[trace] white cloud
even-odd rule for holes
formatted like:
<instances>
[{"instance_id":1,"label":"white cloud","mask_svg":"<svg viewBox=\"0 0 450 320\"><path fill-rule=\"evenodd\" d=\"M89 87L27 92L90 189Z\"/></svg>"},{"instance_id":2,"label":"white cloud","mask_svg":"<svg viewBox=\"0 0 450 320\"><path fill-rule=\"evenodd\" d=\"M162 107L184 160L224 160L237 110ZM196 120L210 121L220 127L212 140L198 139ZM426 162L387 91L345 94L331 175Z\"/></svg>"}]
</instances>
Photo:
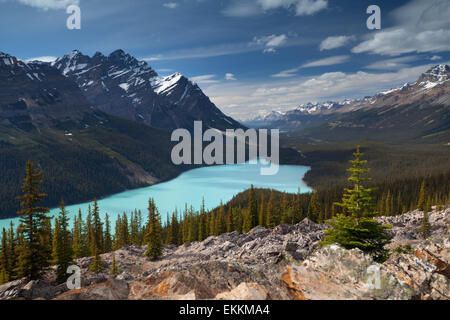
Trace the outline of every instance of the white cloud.
<instances>
[{"instance_id":1,"label":"white cloud","mask_svg":"<svg viewBox=\"0 0 450 320\"><path fill-rule=\"evenodd\" d=\"M435 55L431 57L430 60L433 61L440 60L443 58L441 56Z\"/></svg>"},{"instance_id":2,"label":"white cloud","mask_svg":"<svg viewBox=\"0 0 450 320\"><path fill-rule=\"evenodd\" d=\"M344 46L350 42L351 41L355 39L355 37L353 36L331 36L322 41L320 45L320 51L327 50L329 50L337 48Z\"/></svg>"},{"instance_id":3,"label":"white cloud","mask_svg":"<svg viewBox=\"0 0 450 320\"><path fill-rule=\"evenodd\" d=\"M346 98L357 98L369 95L373 95L381 91L396 87L408 82L416 81L420 74L431 68L432 64L413 67L407 67L391 72L376 73L359 71L354 73L334 72L329 72L316 76L291 79L280 79L280 81L273 81L254 84L248 84L228 82L209 86L205 91L212 101L226 113L238 119L249 119L262 112L269 112L273 110L284 111L290 110L303 103L310 102L332 100L338 100Z\"/></svg>"},{"instance_id":4,"label":"white cloud","mask_svg":"<svg viewBox=\"0 0 450 320\"><path fill-rule=\"evenodd\" d=\"M327 8L328 4L328 0L234 0L223 12L224 15L236 17L245 17L257 15L275 9L282 8L293 11L298 16L312 15Z\"/></svg>"},{"instance_id":5,"label":"white cloud","mask_svg":"<svg viewBox=\"0 0 450 320\"><path fill-rule=\"evenodd\" d=\"M253 41L248 45L253 46L263 46L264 48L263 52L266 53L272 53L276 52L276 48L285 45L287 42L288 37L284 34L278 35L273 34L273 35L258 37L254 37Z\"/></svg>"},{"instance_id":6,"label":"white cloud","mask_svg":"<svg viewBox=\"0 0 450 320\"><path fill-rule=\"evenodd\" d=\"M52 62L56 60L58 58L54 56L39 56L41 57L37 57L26 59L25 62L37 61L46 62Z\"/></svg>"},{"instance_id":7,"label":"white cloud","mask_svg":"<svg viewBox=\"0 0 450 320\"><path fill-rule=\"evenodd\" d=\"M19 0L20 3L33 7L45 10L54 9L52 10L65 9L71 5L79 5L79 0Z\"/></svg>"},{"instance_id":8,"label":"white cloud","mask_svg":"<svg viewBox=\"0 0 450 320\"><path fill-rule=\"evenodd\" d=\"M245 17L254 16L259 14L262 13L261 7L256 3L253 1L237 0L223 10L222 12L225 16L234 17Z\"/></svg>"},{"instance_id":9,"label":"white cloud","mask_svg":"<svg viewBox=\"0 0 450 320\"><path fill-rule=\"evenodd\" d=\"M342 55L340 56L334 56L330 57L309 62L302 65L298 67L282 71L276 74L273 74L272 77L277 78L285 78L292 77L296 76L299 71L304 68L317 67L335 65L344 63L348 61L350 57L350 56L346 55Z\"/></svg>"},{"instance_id":10,"label":"white cloud","mask_svg":"<svg viewBox=\"0 0 450 320\"><path fill-rule=\"evenodd\" d=\"M297 2L296 7L296 15L300 16L305 15L312 15L322 10L327 8L328 3L327 0L301 0Z\"/></svg>"},{"instance_id":11,"label":"white cloud","mask_svg":"<svg viewBox=\"0 0 450 320\"><path fill-rule=\"evenodd\" d=\"M300 68L318 67L323 66L327 66L341 64L346 62L349 60L350 56L346 55L341 55L339 56L334 56L309 62L302 65Z\"/></svg>"},{"instance_id":12,"label":"white cloud","mask_svg":"<svg viewBox=\"0 0 450 320\"><path fill-rule=\"evenodd\" d=\"M208 75L203 75L192 77L191 76L190 80L198 84L210 84L219 82L219 80L213 79L217 76L214 74L206 74Z\"/></svg>"},{"instance_id":13,"label":"white cloud","mask_svg":"<svg viewBox=\"0 0 450 320\"><path fill-rule=\"evenodd\" d=\"M285 78L292 77L296 76L296 74L300 69L300 67L296 68L295 68L282 71L276 74L273 74L272 77L279 78Z\"/></svg>"},{"instance_id":14,"label":"white cloud","mask_svg":"<svg viewBox=\"0 0 450 320\"><path fill-rule=\"evenodd\" d=\"M411 62L416 61L420 58L417 56L405 56L407 57L402 57L398 58L388 59L377 61L365 67L366 69L383 70L392 70L404 68L408 67L408 62Z\"/></svg>"},{"instance_id":15,"label":"white cloud","mask_svg":"<svg viewBox=\"0 0 450 320\"><path fill-rule=\"evenodd\" d=\"M261 37L254 37L252 41L229 43L224 43L216 45L199 47L193 47L185 49L181 49L170 51L160 54L156 54L139 58L142 60L149 61L172 60L193 59L214 57L238 54L258 51L260 50L266 53L271 53L276 52L276 47L272 45L276 44L280 47L300 46L315 43L315 41L311 39L299 37L296 33L292 32L287 34L265 36ZM272 47L267 46L268 42Z\"/></svg>"},{"instance_id":16,"label":"white cloud","mask_svg":"<svg viewBox=\"0 0 450 320\"><path fill-rule=\"evenodd\" d=\"M225 76L225 80L230 81L235 81L238 79L236 79L234 74L230 73L226 73Z\"/></svg>"},{"instance_id":17,"label":"white cloud","mask_svg":"<svg viewBox=\"0 0 450 320\"><path fill-rule=\"evenodd\" d=\"M446 0L430 0L426 1L418 0L414 0L395 10L392 14L396 23L395 27L385 29L378 32L352 49L353 53L361 53L365 52L393 56L415 52L421 53L426 52L439 52L450 51L450 1Z\"/></svg>"},{"instance_id":18,"label":"white cloud","mask_svg":"<svg viewBox=\"0 0 450 320\"><path fill-rule=\"evenodd\" d=\"M178 3L172 2L167 2L169 3L164 3L163 6L170 9L174 9L178 7Z\"/></svg>"}]
</instances>

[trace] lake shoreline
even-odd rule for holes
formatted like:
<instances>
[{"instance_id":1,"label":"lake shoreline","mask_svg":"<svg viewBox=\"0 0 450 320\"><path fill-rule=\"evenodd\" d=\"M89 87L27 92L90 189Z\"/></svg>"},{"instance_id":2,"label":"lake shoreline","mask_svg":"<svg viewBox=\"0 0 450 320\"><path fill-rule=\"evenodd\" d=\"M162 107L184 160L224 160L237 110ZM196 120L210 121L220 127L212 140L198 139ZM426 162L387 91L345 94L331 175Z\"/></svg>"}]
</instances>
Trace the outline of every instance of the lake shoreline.
<instances>
[{"instance_id":1,"label":"lake shoreline","mask_svg":"<svg viewBox=\"0 0 450 320\"><path fill-rule=\"evenodd\" d=\"M309 192L313 190L302 180L311 167L294 165L280 165L280 172L274 176L260 176L259 171L261 164L252 164L246 163L230 165L218 165L194 168L181 173L175 178L144 187L124 191L97 199L102 218L107 212L113 223L117 216L125 212L129 214L136 209L140 210L145 218L148 198L154 198L163 220L175 210L179 213L184 210L185 204L199 210L203 199L205 199L207 211L220 205L221 200L225 203L232 199L237 194L249 188L251 184L258 188L265 188L292 193L296 193L300 187L302 192ZM72 219L81 208L84 218L87 214L87 207L94 202L92 201L66 205ZM8 228L11 220L16 226L19 217L0 219L0 231L3 226ZM56 215L60 208L56 207L50 210L50 215ZM291 179L296 175L298 179Z\"/></svg>"}]
</instances>

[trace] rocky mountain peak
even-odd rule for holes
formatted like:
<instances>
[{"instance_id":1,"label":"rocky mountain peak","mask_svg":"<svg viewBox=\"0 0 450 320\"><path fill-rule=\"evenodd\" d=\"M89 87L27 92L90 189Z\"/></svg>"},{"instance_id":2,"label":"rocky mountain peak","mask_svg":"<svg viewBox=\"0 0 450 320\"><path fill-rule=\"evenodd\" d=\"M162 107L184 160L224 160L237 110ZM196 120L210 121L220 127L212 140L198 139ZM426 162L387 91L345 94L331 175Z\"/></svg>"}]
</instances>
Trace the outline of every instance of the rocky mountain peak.
<instances>
[{"instance_id":1,"label":"rocky mountain peak","mask_svg":"<svg viewBox=\"0 0 450 320\"><path fill-rule=\"evenodd\" d=\"M417 85L426 89L430 89L447 81L450 80L450 67L447 65L442 64L434 66L420 76L419 80L417 81Z\"/></svg>"},{"instance_id":2,"label":"rocky mountain peak","mask_svg":"<svg viewBox=\"0 0 450 320\"><path fill-rule=\"evenodd\" d=\"M131 67L140 66L146 66L148 67L147 63L143 61L141 62L140 63L137 59L130 55L126 53L121 49L120 49L111 53L108 57L109 61L114 64Z\"/></svg>"},{"instance_id":3,"label":"rocky mountain peak","mask_svg":"<svg viewBox=\"0 0 450 320\"><path fill-rule=\"evenodd\" d=\"M0 66L7 66L12 67L16 65L19 61L22 67L26 66L26 63L19 60L15 57L3 52L0 52Z\"/></svg>"}]
</instances>

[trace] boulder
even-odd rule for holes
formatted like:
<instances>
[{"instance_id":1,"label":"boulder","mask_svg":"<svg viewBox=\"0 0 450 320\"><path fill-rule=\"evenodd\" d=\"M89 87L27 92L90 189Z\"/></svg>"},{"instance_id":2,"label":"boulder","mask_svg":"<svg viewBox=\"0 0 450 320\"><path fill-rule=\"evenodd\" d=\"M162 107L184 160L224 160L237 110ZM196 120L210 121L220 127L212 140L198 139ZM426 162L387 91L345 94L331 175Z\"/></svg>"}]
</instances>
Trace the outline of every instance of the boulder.
<instances>
[{"instance_id":1,"label":"boulder","mask_svg":"<svg viewBox=\"0 0 450 320\"><path fill-rule=\"evenodd\" d=\"M90 286L79 289L74 289L66 292L56 297L56 300L124 300L128 298L129 290L129 286L127 282L122 280L118 280L113 278L108 278L108 280L104 282L90 285Z\"/></svg>"},{"instance_id":2,"label":"boulder","mask_svg":"<svg viewBox=\"0 0 450 320\"><path fill-rule=\"evenodd\" d=\"M301 264L287 266L284 272L281 276L281 280L290 292L293 298L303 300L323 300L376 299L401 300L410 299L416 295L413 289L400 281L384 266L374 262L370 257L365 255L358 249L346 250L336 245L332 245L319 250Z\"/></svg>"}]
</instances>

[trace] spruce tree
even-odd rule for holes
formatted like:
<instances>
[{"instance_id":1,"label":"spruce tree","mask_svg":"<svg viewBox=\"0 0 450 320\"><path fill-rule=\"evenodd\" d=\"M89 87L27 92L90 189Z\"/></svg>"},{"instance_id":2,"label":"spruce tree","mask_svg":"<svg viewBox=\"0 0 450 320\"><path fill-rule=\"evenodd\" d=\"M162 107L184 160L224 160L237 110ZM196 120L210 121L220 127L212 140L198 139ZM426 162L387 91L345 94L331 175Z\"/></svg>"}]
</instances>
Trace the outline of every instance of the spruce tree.
<instances>
[{"instance_id":1,"label":"spruce tree","mask_svg":"<svg viewBox=\"0 0 450 320\"><path fill-rule=\"evenodd\" d=\"M265 227L270 228L274 228L276 225L276 216L274 212L274 194L272 191L271 194L269 201L267 205L266 216L266 220Z\"/></svg>"},{"instance_id":2,"label":"spruce tree","mask_svg":"<svg viewBox=\"0 0 450 320\"><path fill-rule=\"evenodd\" d=\"M233 208L231 204L230 203L228 210L226 220L226 232L229 233L233 231L234 229L234 219Z\"/></svg>"},{"instance_id":3,"label":"spruce tree","mask_svg":"<svg viewBox=\"0 0 450 320\"><path fill-rule=\"evenodd\" d=\"M226 232L226 222L225 209L223 203L221 202L216 216L215 225L215 235L217 236L221 234Z\"/></svg>"},{"instance_id":4,"label":"spruce tree","mask_svg":"<svg viewBox=\"0 0 450 320\"><path fill-rule=\"evenodd\" d=\"M2 230L1 246L0 251L0 285L9 281L10 277L11 270L10 269L11 264L10 263L9 250L7 242L8 241L7 236L6 230L4 227Z\"/></svg>"},{"instance_id":5,"label":"spruce tree","mask_svg":"<svg viewBox=\"0 0 450 320\"><path fill-rule=\"evenodd\" d=\"M352 189L347 188L342 198L342 203L336 203L344 209L344 214L339 214L333 219L326 222L332 227L325 231L326 236L320 244L323 246L337 243L347 249L358 248L367 253L373 256L375 260L380 262L386 260L388 251L383 247L390 242L391 238L386 231L391 227L382 225L373 219L374 214L371 193L373 189L365 188L361 183L369 180L362 176L370 170L363 168L367 161L361 159L361 154L358 145L356 153L354 153L355 159L351 161L353 166L348 170L353 174L347 179L355 184Z\"/></svg>"},{"instance_id":6,"label":"spruce tree","mask_svg":"<svg viewBox=\"0 0 450 320\"><path fill-rule=\"evenodd\" d=\"M19 234L19 232L15 232L13 223L11 220L9 229L7 235L7 244L8 254L9 266L9 270L7 270L10 281L16 279L17 272L18 253L18 249L17 245Z\"/></svg>"},{"instance_id":7,"label":"spruce tree","mask_svg":"<svg viewBox=\"0 0 450 320\"><path fill-rule=\"evenodd\" d=\"M425 209L427 199L426 190L426 184L425 180L423 180L420 187L419 194L419 198L418 202L417 207L420 211L424 211Z\"/></svg>"},{"instance_id":8,"label":"spruce tree","mask_svg":"<svg viewBox=\"0 0 450 320\"><path fill-rule=\"evenodd\" d=\"M34 162L28 161L26 165L26 176L23 182L22 187L23 195L16 198L20 201L21 209L17 212L20 217L20 227L23 238L19 252L17 271L20 277L28 277L31 279L38 279L39 275L43 268L48 265L49 252L41 240L44 235L44 231L49 218L45 214L49 212L48 208L38 205L47 195L41 192L39 188L43 181L43 172L35 167Z\"/></svg>"},{"instance_id":9,"label":"spruce tree","mask_svg":"<svg viewBox=\"0 0 450 320\"><path fill-rule=\"evenodd\" d=\"M150 199L149 202L148 213L147 236L147 243L148 247L145 255L151 260L155 260L159 258L162 254L162 230L160 216L153 199Z\"/></svg>"},{"instance_id":10,"label":"spruce tree","mask_svg":"<svg viewBox=\"0 0 450 320\"><path fill-rule=\"evenodd\" d=\"M310 198L309 205L308 204L307 218L311 220L311 221L318 222L320 213L321 211L321 206L319 201L318 200L318 196L317 192L313 192Z\"/></svg>"},{"instance_id":11,"label":"spruce tree","mask_svg":"<svg viewBox=\"0 0 450 320\"><path fill-rule=\"evenodd\" d=\"M104 251L106 252L110 252L112 249L112 241L111 237L110 224L109 217L108 213L106 213L105 218L105 223L104 242ZM137 231L136 229L135 240L135 241L139 241L137 239Z\"/></svg>"},{"instance_id":12,"label":"spruce tree","mask_svg":"<svg viewBox=\"0 0 450 320\"><path fill-rule=\"evenodd\" d=\"M255 193L253 185L251 185L249 192L249 198L246 216L245 217L243 229L244 232L248 232L258 224L258 213L257 202Z\"/></svg>"},{"instance_id":13,"label":"spruce tree","mask_svg":"<svg viewBox=\"0 0 450 320\"><path fill-rule=\"evenodd\" d=\"M69 224L69 219L65 208L65 204L63 200L61 200L60 207L60 211L58 216L55 220L55 226L53 246L53 253L54 263L57 264L57 283L63 283L68 279L67 269L72 263L73 249L72 251L71 237L70 232L68 228Z\"/></svg>"},{"instance_id":14,"label":"spruce tree","mask_svg":"<svg viewBox=\"0 0 450 320\"><path fill-rule=\"evenodd\" d=\"M80 210L78 215L79 216L74 218L73 229L73 239L72 246L73 258L80 258L84 256L86 252L85 251L85 243L83 243L83 230L81 212Z\"/></svg>"},{"instance_id":15,"label":"spruce tree","mask_svg":"<svg viewBox=\"0 0 450 320\"><path fill-rule=\"evenodd\" d=\"M93 251L94 249L94 258L90 266L89 270L94 273L101 273L105 268L105 264L103 260L101 258L97 249L94 243Z\"/></svg>"},{"instance_id":16,"label":"spruce tree","mask_svg":"<svg viewBox=\"0 0 450 320\"><path fill-rule=\"evenodd\" d=\"M113 275L114 276L120 273L120 270L116 263L115 255L113 255L112 264L110 270L110 275Z\"/></svg>"},{"instance_id":17,"label":"spruce tree","mask_svg":"<svg viewBox=\"0 0 450 320\"><path fill-rule=\"evenodd\" d=\"M100 213L97 201L95 198L92 213L92 227L93 237L92 241L95 241L95 246L99 253L103 253L104 251L103 234L103 223L101 222Z\"/></svg>"},{"instance_id":18,"label":"spruce tree","mask_svg":"<svg viewBox=\"0 0 450 320\"><path fill-rule=\"evenodd\" d=\"M422 221L421 226L419 229L419 230L422 234L423 238L428 238L431 234L431 226L428 217L428 212L426 211L424 211Z\"/></svg>"}]
</instances>

